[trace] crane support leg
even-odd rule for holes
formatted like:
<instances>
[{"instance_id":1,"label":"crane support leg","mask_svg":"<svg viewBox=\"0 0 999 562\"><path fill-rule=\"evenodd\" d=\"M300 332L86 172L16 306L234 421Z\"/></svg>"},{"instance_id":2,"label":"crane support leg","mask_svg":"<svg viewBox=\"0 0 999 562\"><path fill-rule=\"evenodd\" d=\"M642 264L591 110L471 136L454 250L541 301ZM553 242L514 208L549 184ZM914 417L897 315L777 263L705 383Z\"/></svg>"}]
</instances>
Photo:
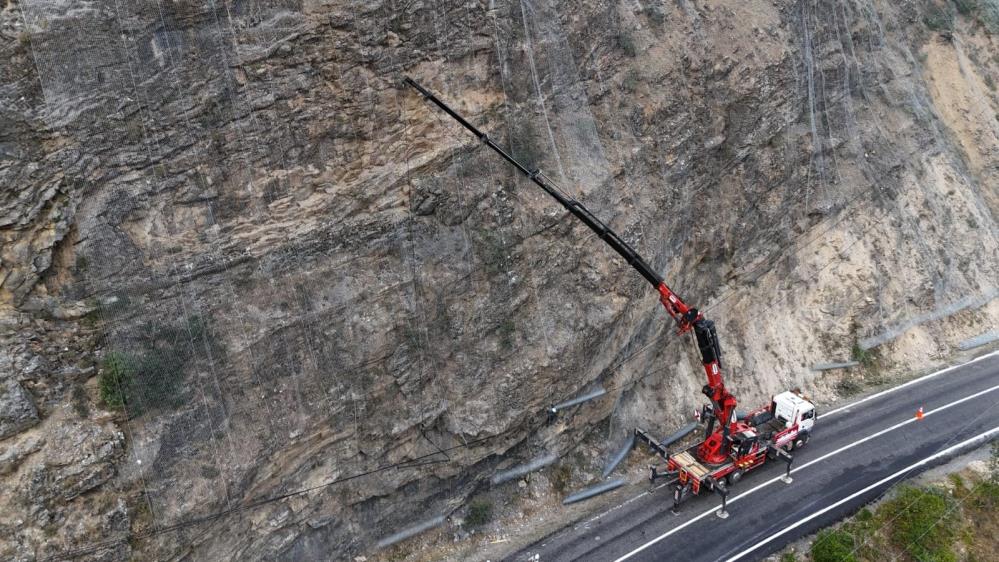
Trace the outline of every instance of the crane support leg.
<instances>
[{"instance_id":1,"label":"crane support leg","mask_svg":"<svg viewBox=\"0 0 999 562\"><path fill-rule=\"evenodd\" d=\"M679 508L681 503L689 492L691 488L691 482L689 481L683 485L678 485L674 488L673 501L673 506L670 512L674 515L679 515Z\"/></svg>"},{"instance_id":2,"label":"crane support leg","mask_svg":"<svg viewBox=\"0 0 999 562\"><path fill-rule=\"evenodd\" d=\"M720 496L722 501L720 509L716 512L716 516L722 519L728 518L729 514L726 509L727 501L727 496L729 495L729 491L725 485L720 481L711 478L710 480L712 489Z\"/></svg>"},{"instance_id":3,"label":"crane support leg","mask_svg":"<svg viewBox=\"0 0 999 562\"><path fill-rule=\"evenodd\" d=\"M772 458L779 459L786 463L786 470L785 475L780 478L784 483L789 484L793 482L793 480L790 475L793 461L793 456L781 447L778 447L771 445L769 453Z\"/></svg>"}]
</instances>

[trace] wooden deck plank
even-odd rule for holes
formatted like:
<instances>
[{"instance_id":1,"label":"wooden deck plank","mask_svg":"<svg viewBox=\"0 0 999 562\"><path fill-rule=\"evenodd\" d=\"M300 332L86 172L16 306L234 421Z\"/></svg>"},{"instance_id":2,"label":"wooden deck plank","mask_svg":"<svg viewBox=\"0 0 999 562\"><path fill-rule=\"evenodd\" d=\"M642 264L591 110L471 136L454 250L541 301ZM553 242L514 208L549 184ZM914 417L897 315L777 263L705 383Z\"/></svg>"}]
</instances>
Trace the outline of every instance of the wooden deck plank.
<instances>
[{"instance_id":1,"label":"wooden deck plank","mask_svg":"<svg viewBox=\"0 0 999 562\"><path fill-rule=\"evenodd\" d=\"M710 471L702 465L686 451L685 451L673 456L678 465L699 480L703 479Z\"/></svg>"}]
</instances>

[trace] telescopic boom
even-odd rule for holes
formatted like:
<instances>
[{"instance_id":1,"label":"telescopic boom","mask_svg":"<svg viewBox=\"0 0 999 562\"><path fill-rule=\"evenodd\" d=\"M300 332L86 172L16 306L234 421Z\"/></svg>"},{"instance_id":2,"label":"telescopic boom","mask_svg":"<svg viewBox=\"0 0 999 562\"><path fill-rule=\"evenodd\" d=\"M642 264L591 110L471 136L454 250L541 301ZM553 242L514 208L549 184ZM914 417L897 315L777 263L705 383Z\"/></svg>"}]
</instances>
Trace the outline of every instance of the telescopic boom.
<instances>
[{"instance_id":1,"label":"telescopic boom","mask_svg":"<svg viewBox=\"0 0 999 562\"><path fill-rule=\"evenodd\" d=\"M651 284L656 288L663 283L663 279L631 247L606 225L592 214L585 206L563 192L558 187L548 183L540 170L532 171L493 142L486 133L483 133L431 93L407 76L405 82L417 90L426 98L452 117L489 147L514 166L591 229L618 253Z\"/></svg>"},{"instance_id":2,"label":"telescopic boom","mask_svg":"<svg viewBox=\"0 0 999 562\"><path fill-rule=\"evenodd\" d=\"M726 456L724 441L729 432L736 400L725 388L721 375L720 348L713 322L705 319L697 309L687 306L665 283L662 277L626 242L616 233L591 213L584 205L565 193L536 169L532 171L489 138L487 134L481 131L442 101L409 77L404 78L405 83L417 90L420 94L454 119L505 160L510 163L596 233L599 237L620 255L659 292L660 300L667 312L678 324L678 333L684 333L693 329L698 345L708 382L702 391L712 401L713 413L708 430L709 435L697 454L702 460L712 463L722 462ZM720 425L716 432L713 428L715 420Z\"/></svg>"}]
</instances>

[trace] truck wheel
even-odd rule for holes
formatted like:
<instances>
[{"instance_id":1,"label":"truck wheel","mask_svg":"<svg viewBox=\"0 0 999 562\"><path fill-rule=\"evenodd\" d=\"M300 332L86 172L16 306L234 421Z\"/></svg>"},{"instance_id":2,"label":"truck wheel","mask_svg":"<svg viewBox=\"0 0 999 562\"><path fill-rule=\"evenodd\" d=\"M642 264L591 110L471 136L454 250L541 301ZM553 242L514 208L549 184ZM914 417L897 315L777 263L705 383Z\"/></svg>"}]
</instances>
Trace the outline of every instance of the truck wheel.
<instances>
[{"instance_id":1,"label":"truck wheel","mask_svg":"<svg viewBox=\"0 0 999 562\"><path fill-rule=\"evenodd\" d=\"M809 439L809 435L807 433L798 436L794 442L794 448L798 449L802 447L807 443Z\"/></svg>"},{"instance_id":2,"label":"truck wheel","mask_svg":"<svg viewBox=\"0 0 999 562\"><path fill-rule=\"evenodd\" d=\"M727 475L726 480L727 484L730 486L734 485L740 481L744 473L743 469L737 469Z\"/></svg>"}]
</instances>

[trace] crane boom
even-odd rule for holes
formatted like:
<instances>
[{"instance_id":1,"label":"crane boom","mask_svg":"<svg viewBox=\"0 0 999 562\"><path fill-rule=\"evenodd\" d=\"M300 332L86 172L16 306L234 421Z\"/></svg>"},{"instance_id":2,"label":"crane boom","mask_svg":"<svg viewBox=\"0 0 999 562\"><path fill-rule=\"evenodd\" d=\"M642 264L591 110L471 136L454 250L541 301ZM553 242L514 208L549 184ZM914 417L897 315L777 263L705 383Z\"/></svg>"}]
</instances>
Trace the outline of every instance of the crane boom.
<instances>
[{"instance_id":1,"label":"crane boom","mask_svg":"<svg viewBox=\"0 0 999 562\"><path fill-rule=\"evenodd\" d=\"M689 306L669 288L661 276L625 241L614 231L590 212L583 204L564 192L537 169L531 170L500 147L484 133L430 92L409 77L405 77L404 82L415 89L426 99L449 115L543 190L593 231L658 291L660 300L667 312L678 325L678 333L682 334L693 330L701 356L708 382L701 391L712 401L712 415L708 428L708 435L698 452L698 456L705 462L716 464L724 461L727 455L724 442L734 422L731 418L737 403L735 397L726 390L721 374L720 348L713 322L704 318L697 309ZM714 424L717 420L719 427L715 431Z\"/></svg>"},{"instance_id":2,"label":"crane boom","mask_svg":"<svg viewBox=\"0 0 999 562\"><path fill-rule=\"evenodd\" d=\"M605 224L592 214L585 206L550 183L539 170L532 171L492 141L486 133L482 132L443 102L410 78L406 77L405 82L417 90L426 98L452 117L490 148L496 152L557 201L566 209L584 223L621 256L651 284L656 288L663 283L663 279L636 251Z\"/></svg>"}]
</instances>

